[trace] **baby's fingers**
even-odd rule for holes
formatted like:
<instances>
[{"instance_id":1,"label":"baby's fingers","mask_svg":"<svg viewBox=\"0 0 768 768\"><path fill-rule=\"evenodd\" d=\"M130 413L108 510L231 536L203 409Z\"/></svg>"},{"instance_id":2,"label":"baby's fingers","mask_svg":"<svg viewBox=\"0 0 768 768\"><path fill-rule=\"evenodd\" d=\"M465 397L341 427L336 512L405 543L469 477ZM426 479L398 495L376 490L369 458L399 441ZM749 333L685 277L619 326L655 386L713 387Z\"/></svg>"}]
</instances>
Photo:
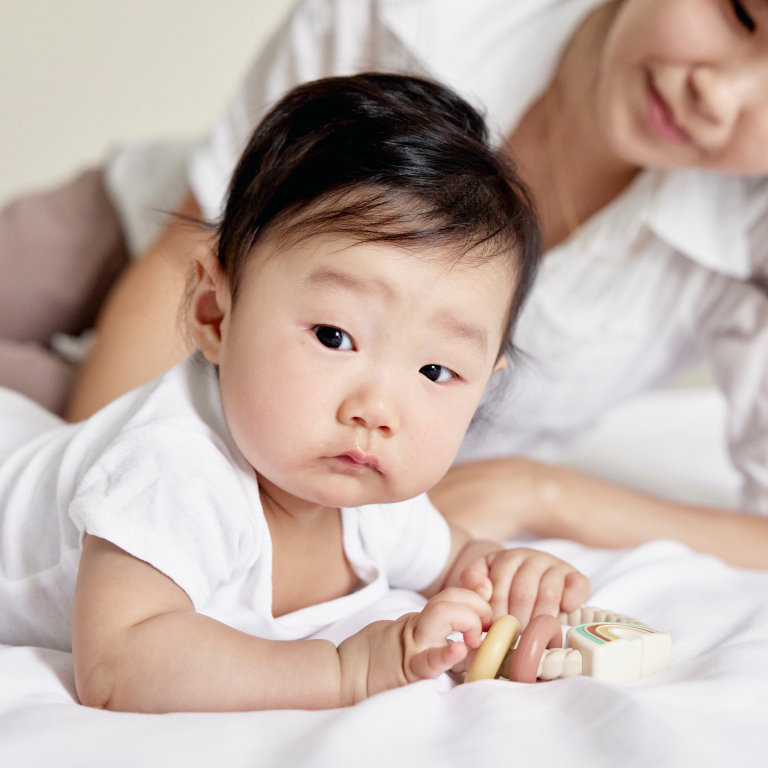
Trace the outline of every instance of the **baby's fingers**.
<instances>
[{"instance_id":1,"label":"baby's fingers","mask_svg":"<svg viewBox=\"0 0 768 768\"><path fill-rule=\"evenodd\" d=\"M433 679L460 663L467 655L469 648L463 643L448 642L443 647L432 647L412 657L410 664L411 671L418 679Z\"/></svg>"},{"instance_id":2,"label":"baby's fingers","mask_svg":"<svg viewBox=\"0 0 768 768\"><path fill-rule=\"evenodd\" d=\"M489 577L490 567L487 558L483 557L474 561L461 572L460 577L460 583L463 588L478 593L485 601L490 601L494 591L492 582Z\"/></svg>"},{"instance_id":3,"label":"baby's fingers","mask_svg":"<svg viewBox=\"0 0 768 768\"><path fill-rule=\"evenodd\" d=\"M474 648L480 644L483 627L489 625L491 620L491 612L489 604L474 592L458 588L452 588L443 591L430 600L420 614L414 634L414 640L420 649L443 645L447 636L453 632L462 632L465 643Z\"/></svg>"}]
</instances>

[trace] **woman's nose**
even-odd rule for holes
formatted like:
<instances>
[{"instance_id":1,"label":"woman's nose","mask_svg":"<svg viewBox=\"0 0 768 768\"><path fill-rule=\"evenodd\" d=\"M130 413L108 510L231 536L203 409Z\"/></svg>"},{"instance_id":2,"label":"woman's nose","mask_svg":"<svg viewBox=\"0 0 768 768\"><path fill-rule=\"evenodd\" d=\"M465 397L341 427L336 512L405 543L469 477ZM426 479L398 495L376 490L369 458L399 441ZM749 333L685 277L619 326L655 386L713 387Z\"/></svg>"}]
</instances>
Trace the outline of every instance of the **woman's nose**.
<instances>
[{"instance_id":1,"label":"woman's nose","mask_svg":"<svg viewBox=\"0 0 768 768\"><path fill-rule=\"evenodd\" d=\"M377 430L389 437L394 436L400 430L400 413L395 392L388 388L374 387L366 387L358 390L346 397L339 408L338 417L340 422L348 426L361 426L371 430Z\"/></svg>"},{"instance_id":2,"label":"woman's nose","mask_svg":"<svg viewBox=\"0 0 768 768\"><path fill-rule=\"evenodd\" d=\"M724 130L732 128L738 120L742 110L757 98L765 98L764 93L765 79L754 65L741 64L728 67L720 67L702 66L694 68L690 76L690 85L696 110L713 126Z\"/></svg>"}]
</instances>

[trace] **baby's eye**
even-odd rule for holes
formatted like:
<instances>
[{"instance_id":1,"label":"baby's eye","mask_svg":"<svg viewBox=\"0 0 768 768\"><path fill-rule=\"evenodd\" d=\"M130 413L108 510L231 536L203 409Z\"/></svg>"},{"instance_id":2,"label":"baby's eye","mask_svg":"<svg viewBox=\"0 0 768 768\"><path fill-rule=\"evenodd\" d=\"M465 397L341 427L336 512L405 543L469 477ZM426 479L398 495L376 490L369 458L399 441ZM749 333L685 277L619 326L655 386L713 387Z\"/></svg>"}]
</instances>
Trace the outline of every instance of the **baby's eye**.
<instances>
[{"instance_id":1,"label":"baby's eye","mask_svg":"<svg viewBox=\"0 0 768 768\"><path fill-rule=\"evenodd\" d=\"M421 367L420 372L422 374L432 381L439 383L443 383L449 381L455 377L455 375L448 367L432 364Z\"/></svg>"},{"instance_id":2,"label":"baby's eye","mask_svg":"<svg viewBox=\"0 0 768 768\"><path fill-rule=\"evenodd\" d=\"M348 333L340 329L331 326L319 325L312 329L321 344L331 349L338 350L352 350L354 347L352 340Z\"/></svg>"}]
</instances>

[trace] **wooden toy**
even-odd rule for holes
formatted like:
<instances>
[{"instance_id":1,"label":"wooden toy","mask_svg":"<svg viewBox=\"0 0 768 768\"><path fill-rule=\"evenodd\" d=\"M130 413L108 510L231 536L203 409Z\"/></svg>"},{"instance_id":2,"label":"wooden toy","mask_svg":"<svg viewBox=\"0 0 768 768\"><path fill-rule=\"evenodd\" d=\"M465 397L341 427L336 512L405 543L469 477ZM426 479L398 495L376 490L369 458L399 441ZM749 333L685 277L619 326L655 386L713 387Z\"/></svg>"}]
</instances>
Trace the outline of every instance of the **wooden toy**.
<instances>
[{"instance_id":1,"label":"wooden toy","mask_svg":"<svg viewBox=\"0 0 768 768\"><path fill-rule=\"evenodd\" d=\"M557 619L549 615L540 615L533 618L518 640L519 622L514 616L502 616L494 622L480 646L465 678L465 682L502 677L517 682L533 683L539 680L550 680L578 675L584 675L610 682L626 682L651 675L669 668L671 649L671 637L627 616L592 607L585 606L569 614L561 613ZM562 625L571 626L566 635L567 647L562 648Z\"/></svg>"},{"instance_id":2,"label":"wooden toy","mask_svg":"<svg viewBox=\"0 0 768 768\"><path fill-rule=\"evenodd\" d=\"M481 679L493 679L499 670L503 660L518 637L520 625L515 616L506 615L498 618L490 628L476 654L464 682L471 682Z\"/></svg>"}]
</instances>

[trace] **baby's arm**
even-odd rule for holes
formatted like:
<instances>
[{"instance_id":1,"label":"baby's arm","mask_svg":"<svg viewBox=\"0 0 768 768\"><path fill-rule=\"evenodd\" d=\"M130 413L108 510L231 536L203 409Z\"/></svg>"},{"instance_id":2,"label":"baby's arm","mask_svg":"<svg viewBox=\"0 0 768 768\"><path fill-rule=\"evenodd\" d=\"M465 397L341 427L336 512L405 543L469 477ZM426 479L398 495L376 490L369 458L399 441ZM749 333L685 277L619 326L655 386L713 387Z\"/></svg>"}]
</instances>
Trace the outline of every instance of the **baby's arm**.
<instances>
[{"instance_id":1,"label":"baby's arm","mask_svg":"<svg viewBox=\"0 0 768 768\"><path fill-rule=\"evenodd\" d=\"M459 588L436 594L421 614L410 614L394 622L375 622L336 647L328 641L310 640L287 642L259 639L195 612L187 594L165 575L101 538L85 537L74 602L72 635L76 688L82 703L94 707L136 712L225 711L288 708L316 709L346 706L375 693L422 679L437 676L463 659L469 650L464 643L446 644L445 637L453 631L463 632L468 646L478 647L482 628L490 622L490 606L476 594Z\"/></svg>"},{"instance_id":2,"label":"baby's arm","mask_svg":"<svg viewBox=\"0 0 768 768\"><path fill-rule=\"evenodd\" d=\"M165 575L103 539L87 536L84 543L75 595L72 636L76 686L81 702L93 707L142 712L236 710L289 707L298 705L297 691L301 690L301 704L308 709L340 706L340 663L333 643L324 641L274 642L253 637L195 612L187 594Z\"/></svg>"},{"instance_id":3,"label":"baby's arm","mask_svg":"<svg viewBox=\"0 0 768 768\"><path fill-rule=\"evenodd\" d=\"M487 540L475 540L463 529L450 523L452 546L448 564L443 573L423 594L428 597L442 589L457 586L474 591L491 603L493 619L508 613L517 617L524 628L532 617L543 613L556 615L561 611L569 612L581 606L589 595L591 589L589 580L571 565L547 553L525 548L504 550L499 542Z\"/></svg>"}]
</instances>

